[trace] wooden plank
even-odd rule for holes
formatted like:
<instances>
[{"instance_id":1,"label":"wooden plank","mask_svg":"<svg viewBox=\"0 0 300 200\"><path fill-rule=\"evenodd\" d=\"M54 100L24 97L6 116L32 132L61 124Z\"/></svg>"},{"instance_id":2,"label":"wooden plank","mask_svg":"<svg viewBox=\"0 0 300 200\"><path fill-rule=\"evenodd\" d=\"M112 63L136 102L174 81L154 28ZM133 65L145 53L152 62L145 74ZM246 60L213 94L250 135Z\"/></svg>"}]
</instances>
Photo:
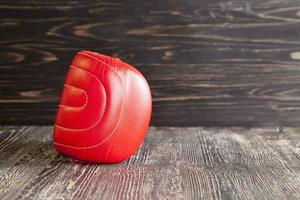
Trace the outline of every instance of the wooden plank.
<instances>
[{"instance_id":1,"label":"wooden plank","mask_svg":"<svg viewBox=\"0 0 300 200\"><path fill-rule=\"evenodd\" d=\"M11 195L15 195L21 187L27 184L31 179L33 175L44 169L46 164L52 160L57 154L53 150L52 146L52 142L50 142L50 130L53 128L45 127L23 127L19 128L13 127L2 127L1 138L5 137L7 135L11 136L3 140L1 144L5 143L8 145L0 145L0 157L1 161L0 166L0 186L1 184L0 191L1 195L9 199L12 198Z\"/></svg>"},{"instance_id":2,"label":"wooden plank","mask_svg":"<svg viewBox=\"0 0 300 200\"><path fill-rule=\"evenodd\" d=\"M153 110L152 125L161 126L186 126L191 125L214 126L297 126L300 122L300 67L300 45L299 38L300 16L299 11L300 1L296 0L241 0L235 1L213 0L164 1L156 0L147 2L123 0L107 1L108 0L82 2L72 1L1 1L0 6L0 59L0 124L53 124L56 108L66 72L73 54L78 50L87 49L121 57L125 61L137 67L146 77L151 87L153 98Z\"/></svg>"},{"instance_id":3,"label":"wooden plank","mask_svg":"<svg viewBox=\"0 0 300 200\"><path fill-rule=\"evenodd\" d=\"M1 127L0 138L4 138L0 146L0 199L273 199L300 199L300 128L294 128L209 128L193 127L187 128L157 127L151 127L144 143L137 153L127 161L119 164L103 165L83 162L60 156L56 153L51 144L51 137L52 127L30 127Z\"/></svg>"}]
</instances>

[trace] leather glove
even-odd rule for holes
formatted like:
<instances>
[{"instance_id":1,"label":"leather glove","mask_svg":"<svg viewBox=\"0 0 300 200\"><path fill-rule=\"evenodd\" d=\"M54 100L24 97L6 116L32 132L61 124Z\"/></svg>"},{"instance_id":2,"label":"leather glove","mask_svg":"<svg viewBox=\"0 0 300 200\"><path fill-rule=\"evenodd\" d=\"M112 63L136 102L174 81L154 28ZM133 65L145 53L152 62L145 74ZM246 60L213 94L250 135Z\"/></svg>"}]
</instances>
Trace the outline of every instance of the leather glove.
<instances>
[{"instance_id":1,"label":"leather glove","mask_svg":"<svg viewBox=\"0 0 300 200\"><path fill-rule=\"evenodd\" d=\"M61 154L82 160L104 163L114 163L124 161L134 154L142 143L148 128L151 114L152 104L150 89L142 74L133 67L123 62L119 59L88 51L80 51L74 57L68 72L65 82L56 116L53 138L54 145L57 151Z\"/></svg>"}]
</instances>

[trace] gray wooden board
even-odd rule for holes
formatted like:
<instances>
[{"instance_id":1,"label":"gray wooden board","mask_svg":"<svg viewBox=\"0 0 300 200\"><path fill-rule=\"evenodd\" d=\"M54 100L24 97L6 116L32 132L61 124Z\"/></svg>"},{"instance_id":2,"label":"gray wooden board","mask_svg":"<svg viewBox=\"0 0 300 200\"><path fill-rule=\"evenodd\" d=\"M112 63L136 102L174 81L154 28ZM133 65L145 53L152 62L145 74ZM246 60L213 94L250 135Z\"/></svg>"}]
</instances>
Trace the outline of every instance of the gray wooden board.
<instances>
[{"instance_id":1,"label":"gray wooden board","mask_svg":"<svg viewBox=\"0 0 300 200\"><path fill-rule=\"evenodd\" d=\"M0 131L0 199L153 199L300 199L300 128L206 128L196 127L184 128L162 127L151 127L145 140L138 152L127 161L119 164L99 164L87 163L60 156L53 148L51 138L52 126L1 126Z\"/></svg>"}]
</instances>

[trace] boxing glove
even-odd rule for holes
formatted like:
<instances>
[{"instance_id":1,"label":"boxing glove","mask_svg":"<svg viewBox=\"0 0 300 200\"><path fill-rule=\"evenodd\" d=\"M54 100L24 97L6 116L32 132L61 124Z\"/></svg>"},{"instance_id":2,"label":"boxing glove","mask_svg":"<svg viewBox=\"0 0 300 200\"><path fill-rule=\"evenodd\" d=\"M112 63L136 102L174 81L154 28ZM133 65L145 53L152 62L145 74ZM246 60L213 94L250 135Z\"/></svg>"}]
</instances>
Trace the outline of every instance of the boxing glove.
<instances>
[{"instance_id":1,"label":"boxing glove","mask_svg":"<svg viewBox=\"0 0 300 200\"><path fill-rule=\"evenodd\" d=\"M142 74L133 67L117 58L111 57L88 51L80 51L74 57L65 80L64 86L61 97L56 116L53 134L53 142L56 150L60 153L77 159L102 163L114 163L124 161L134 154L142 143L148 128L151 114L152 104L150 89Z\"/></svg>"}]
</instances>

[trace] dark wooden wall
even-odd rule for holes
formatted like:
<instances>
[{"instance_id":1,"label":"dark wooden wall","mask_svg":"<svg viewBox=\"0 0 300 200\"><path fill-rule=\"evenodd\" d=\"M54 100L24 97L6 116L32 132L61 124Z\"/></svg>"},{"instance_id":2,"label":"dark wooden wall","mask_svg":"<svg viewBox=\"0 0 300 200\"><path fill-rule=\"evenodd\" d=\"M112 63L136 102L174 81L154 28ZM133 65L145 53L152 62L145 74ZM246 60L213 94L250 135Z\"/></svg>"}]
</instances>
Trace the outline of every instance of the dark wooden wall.
<instances>
[{"instance_id":1,"label":"dark wooden wall","mask_svg":"<svg viewBox=\"0 0 300 200\"><path fill-rule=\"evenodd\" d=\"M76 1L52 0L44 1L28 0L26 1L0 1L0 8L0 116L0 124L52 124L63 82L70 60L75 52L82 49L90 50L120 57L140 70L146 77L151 87L153 96L153 106L152 125L160 125L185 126L189 125L210 126L258 126L281 125L298 126L300 121L300 0L247 0L241 1L213 0L157 0L145 1L137 0Z\"/></svg>"}]
</instances>

